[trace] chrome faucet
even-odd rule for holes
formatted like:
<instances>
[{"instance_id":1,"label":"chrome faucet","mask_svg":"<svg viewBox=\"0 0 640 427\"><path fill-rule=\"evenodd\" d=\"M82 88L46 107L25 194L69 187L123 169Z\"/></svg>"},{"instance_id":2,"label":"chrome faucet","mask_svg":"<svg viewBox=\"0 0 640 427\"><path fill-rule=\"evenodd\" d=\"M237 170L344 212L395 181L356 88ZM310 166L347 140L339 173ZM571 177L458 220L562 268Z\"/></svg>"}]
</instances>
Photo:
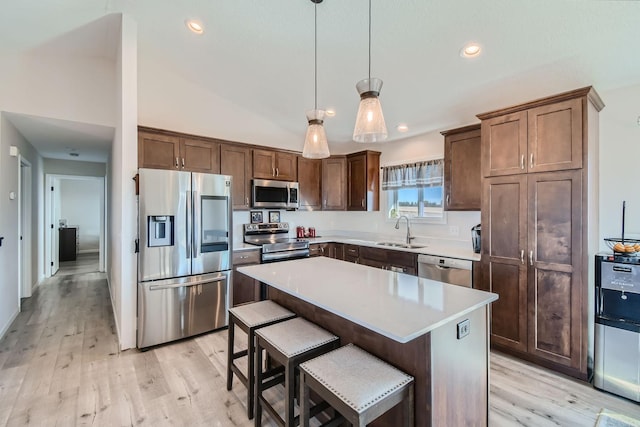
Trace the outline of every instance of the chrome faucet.
<instances>
[{"instance_id":1,"label":"chrome faucet","mask_svg":"<svg viewBox=\"0 0 640 427\"><path fill-rule=\"evenodd\" d=\"M408 245L412 242L410 241L416 237L411 236L410 225L410 220L407 216L403 215L401 215L398 219L395 225L395 229L399 229L399 224L401 219L404 218L406 221L407 225L406 244Z\"/></svg>"}]
</instances>

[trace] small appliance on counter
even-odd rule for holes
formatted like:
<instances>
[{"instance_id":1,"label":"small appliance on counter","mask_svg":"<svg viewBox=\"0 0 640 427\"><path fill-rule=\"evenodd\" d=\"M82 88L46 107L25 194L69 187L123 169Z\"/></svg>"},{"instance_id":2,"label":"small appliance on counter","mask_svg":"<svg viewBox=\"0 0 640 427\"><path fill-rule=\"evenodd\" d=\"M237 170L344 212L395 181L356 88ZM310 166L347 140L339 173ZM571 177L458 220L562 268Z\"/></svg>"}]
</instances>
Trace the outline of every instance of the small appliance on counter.
<instances>
[{"instance_id":1,"label":"small appliance on counter","mask_svg":"<svg viewBox=\"0 0 640 427\"><path fill-rule=\"evenodd\" d=\"M481 224L479 224L471 228L472 238L472 244L474 253L480 253L481 251Z\"/></svg>"}]
</instances>

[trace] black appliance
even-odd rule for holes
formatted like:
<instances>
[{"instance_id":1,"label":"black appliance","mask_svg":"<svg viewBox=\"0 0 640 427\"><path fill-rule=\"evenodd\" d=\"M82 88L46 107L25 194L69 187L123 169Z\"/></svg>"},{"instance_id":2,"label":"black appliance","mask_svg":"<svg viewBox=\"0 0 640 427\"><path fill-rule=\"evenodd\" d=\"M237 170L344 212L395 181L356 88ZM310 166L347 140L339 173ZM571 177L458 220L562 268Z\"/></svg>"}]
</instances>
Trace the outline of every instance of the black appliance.
<instances>
[{"instance_id":1,"label":"black appliance","mask_svg":"<svg viewBox=\"0 0 640 427\"><path fill-rule=\"evenodd\" d=\"M640 402L640 257L615 254L597 254L595 258L595 331L594 387Z\"/></svg>"},{"instance_id":2,"label":"black appliance","mask_svg":"<svg viewBox=\"0 0 640 427\"><path fill-rule=\"evenodd\" d=\"M472 238L472 244L474 253L480 253L481 251L481 224L479 224L471 228Z\"/></svg>"},{"instance_id":3,"label":"black appliance","mask_svg":"<svg viewBox=\"0 0 640 427\"><path fill-rule=\"evenodd\" d=\"M261 223L259 224L244 224L244 242L261 247L261 262L263 263L288 260L292 259L309 257L309 241L304 239L288 238L289 227L289 223Z\"/></svg>"}]
</instances>

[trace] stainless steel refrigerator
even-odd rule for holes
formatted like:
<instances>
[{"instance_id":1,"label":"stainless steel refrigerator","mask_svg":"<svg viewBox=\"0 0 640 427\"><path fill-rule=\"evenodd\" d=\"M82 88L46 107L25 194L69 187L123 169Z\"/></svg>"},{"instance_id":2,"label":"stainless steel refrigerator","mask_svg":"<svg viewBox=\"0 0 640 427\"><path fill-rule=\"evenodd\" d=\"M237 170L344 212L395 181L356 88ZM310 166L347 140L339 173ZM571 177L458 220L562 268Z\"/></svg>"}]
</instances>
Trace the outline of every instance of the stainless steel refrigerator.
<instances>
[{"instance_id":1,"label":"stainless steel refrigerator","mask_svg":"<svg viewBox=\"0 0 640 427\"><path fill-rule=\"evenodd\" d=\"M198 334L227 326L232 262L232 209L230 176L152 169L139 169L139 226L137 347L143 348Z\"/></svg>"}]
</instances>

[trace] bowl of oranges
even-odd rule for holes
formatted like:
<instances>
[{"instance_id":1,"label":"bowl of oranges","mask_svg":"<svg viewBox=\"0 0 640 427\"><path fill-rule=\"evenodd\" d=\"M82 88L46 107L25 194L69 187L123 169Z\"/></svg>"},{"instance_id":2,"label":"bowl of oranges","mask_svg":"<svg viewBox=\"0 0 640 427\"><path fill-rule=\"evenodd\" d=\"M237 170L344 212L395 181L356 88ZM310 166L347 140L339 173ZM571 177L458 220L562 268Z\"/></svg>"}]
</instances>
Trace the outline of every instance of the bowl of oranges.
<instances>
[{"instance_id":1,"label":"bowl of oranges","mask_svg":"<svg viewBox=\"0 0 640 427\"><path fill-rule=\"evenodd\" d=\"M626 254L631 255L640 252L640 240L633 239L608 238L604 239L607 244L615 253Z\"/></svg>"}]
</instances>

